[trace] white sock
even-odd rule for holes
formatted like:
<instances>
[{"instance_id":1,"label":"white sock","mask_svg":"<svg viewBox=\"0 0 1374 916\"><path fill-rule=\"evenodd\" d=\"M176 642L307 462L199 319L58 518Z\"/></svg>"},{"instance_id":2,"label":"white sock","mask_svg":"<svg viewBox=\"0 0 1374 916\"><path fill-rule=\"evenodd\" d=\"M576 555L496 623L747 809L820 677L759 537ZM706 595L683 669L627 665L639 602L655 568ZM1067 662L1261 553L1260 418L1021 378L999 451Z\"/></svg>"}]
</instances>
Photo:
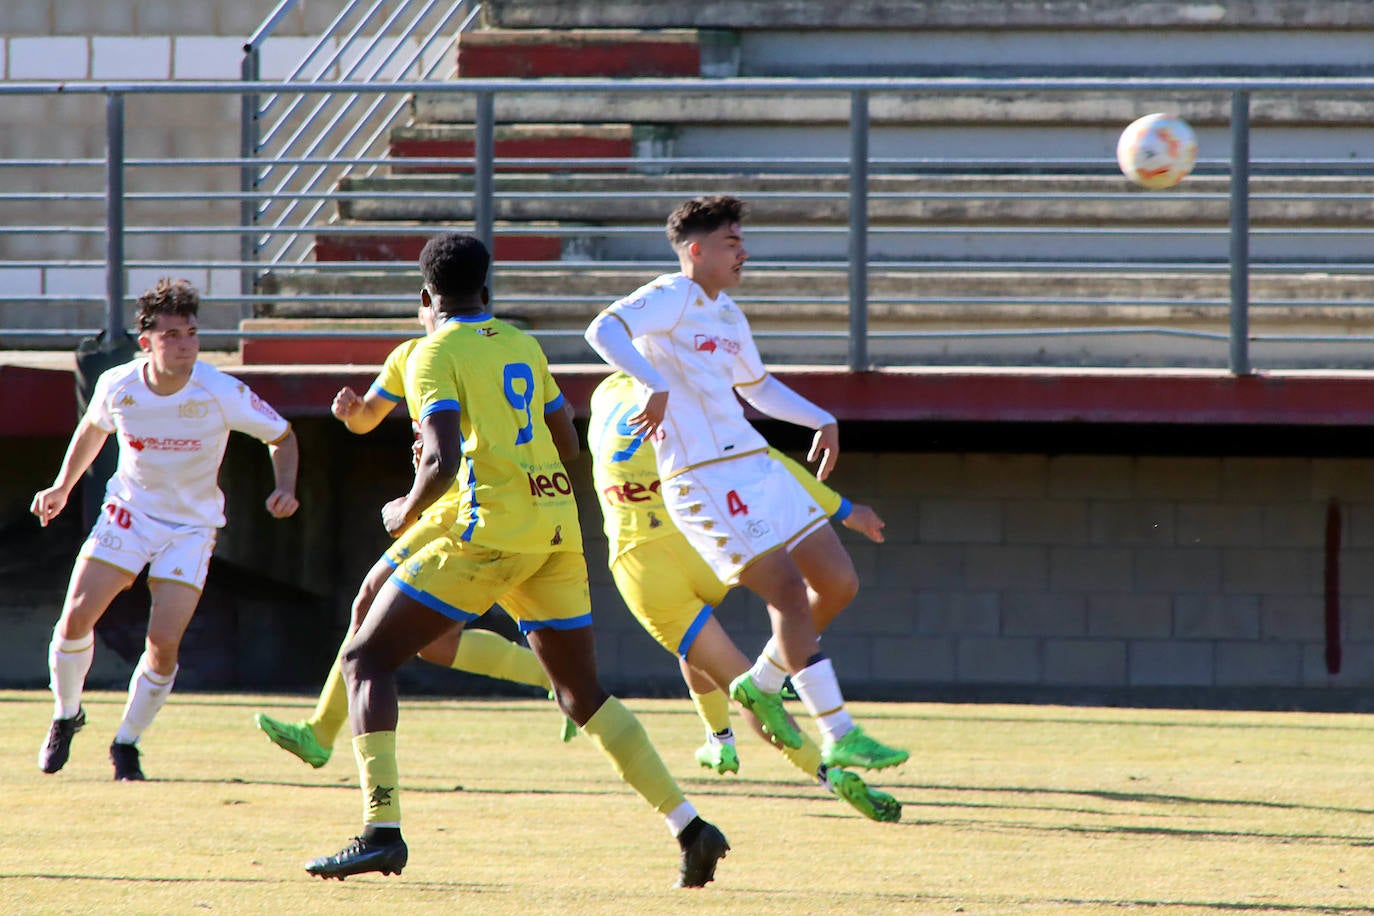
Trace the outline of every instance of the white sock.
<instances>
[{"instance_id":1,"label":"white sock","mask_svg":"<svg viewBox=\"0 0 1374 916\"><path fill-rule=\"evenodd\" d=\"M749 671L752 680L759 689L769 693L779 692L788 673L780 658L775 637L770 637L759 657Z\"/></svg>"},{"instance_id":2,"label":"white sock","mask_svg":"<svg viewBox=\"0 0 1374 916\"><path fill-rule=\"evenodd\" d=\"M842 694L830 660L824 658L792 676L792 682L799 698L827 739L834 742L855 727L852 718L845 708Z\"/></svg>"},{"instance_id":3,"label":"white sock","mask_svg":"<svg viewBox=\"0 0 1374 916\"><path fill-rule=\"evenodd\" d=\"M54 719L67 719L76 715L79 710L85 679L93 662L95 637L93 632L82 638L71 640L61 637L55 627L49 650L50 687L54 697Z\"/></svg>"},{"instance_id":4,"label":"white sock","mask_svg":"<svg viewBox=\"0 0 1374 916\"><path fill-rule=\"evenodd\" d=\"M130 682L128 696L122 720L113 741L123 744L134 744L151 723L164 704L173 686L177 669L168 677L152 671L146 651L140 658Z\"/></svg>"},{"instance_id":5,"label":"white sock","mask_svg":"<svg viewBox=\"0 0 1374 916\"><path fill-rule=\"evenodd\" d=\"M732 729L728 728L720 733L713 733L708 731L708 742L712 745L728 745L732 747L736 746L735 736Z\"/></svg>"},{"instance_id":6,"label":"white sock","mask_svg":"<svg viewBox=\"0 0 1374 916\"><path fill-rule=\"evenodd\" d=\"M674 837L679 836L686 827L699 814L689 801L685 801L666 815L666 822Z\"/></svg>"}]
</instances>

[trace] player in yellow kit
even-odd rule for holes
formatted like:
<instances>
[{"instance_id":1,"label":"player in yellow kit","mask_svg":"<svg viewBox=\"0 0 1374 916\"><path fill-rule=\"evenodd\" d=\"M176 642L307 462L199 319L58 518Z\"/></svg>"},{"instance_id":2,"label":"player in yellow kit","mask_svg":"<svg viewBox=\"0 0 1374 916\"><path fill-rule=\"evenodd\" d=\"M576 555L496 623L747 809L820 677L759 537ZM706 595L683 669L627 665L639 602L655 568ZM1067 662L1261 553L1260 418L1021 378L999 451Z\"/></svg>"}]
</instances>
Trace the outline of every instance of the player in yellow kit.
<instances>
[{"instance_id":1,"label":"player in yellow kit","mask_svg":"<svg viewBox=\"0 0 1374 916\"><path fill-rule=\"evenodd\" d=\"M495 633L475 628L461 637L456 629L422 649L419 657L440 666L550 690L549 680L531 651ZM260 712L253 719L271 741L313 767L320 768L329 761L337 735L348 717L347 696L340 664L337 656L320 694L315 711L308 719L292 722L279 720ZM422 337L401 342L390 352L375 380L362 397L346 386L333 398L332 412L351 432L361 435L373 431L404 397L404 373L411 354ZM400 562L396 544L381 557L365 577L352 604L352 618L339 651L357 630L380 586ZM412 547L442 532L444 528L422 522L409 532L405 542ZM427 335L435 329L431 309L421 307L418 317ZM564 718L562 738L569 741L576 733L576 725ZM462 491L456 485L439 500L457 500Z\"/></svg>"},{"instance_id":2,"label":"player in yellow kit","mask_svg":"<svg viewBox=\"0 0 1374 916\"><path fill-rule=\"evenodd\" d=\"M488 314L485 281L490 256L480 241L464 234L433 238L421 253L422 303L433 310L439 327L417 345L408 362L404 386L408 407L419 423L423 449L411 491L383 507L383 525L396 538L400 564L383 585L342 657L355 750L364 797L364 830L338 853L308 862L308 872L326 878L370 872L400 873L409 855L400 831L400 803L395 741L398 716L395 671L406 659L453 627L471 621L498 602L516 619L552 683L561 708L610 759L624 780L665 817L682 850L680 886L705 886L730 847L720 831L699 817L670 775L634 715L601 687L595 668L588 583L575 502L563 462L578 452L576 431L540 347L530 336ZM422 519L445 525L445 533L412 550L406 535ZM462 491L456 508L430 511L456 479Z\"/></svg>"},{"instance_id":3,"label":"player in yellow kit","mask_svg":"<svg viewBox=\"0 0 1374 916\"><path fill-rule=\"evenodd\" d=\"M728 686L751 666L713 614L729 590L668 518L660 492L660 480L652 448L633 428L628 419L639 412L641 396L634 380L623 372L613 372L593 391L588 434L595 486L605 522L611 572L618 589L633 615L662 646L677 656L693 700L707 728L707 743L696 752L698 763L719 773L738 772L739 763L729 719ZM824 784L866 816L879 821L899 820L901 805L889 795L869 788L856 773L823 764L821 748L803 732L800 748L778 747L799 770ZM770 450L798 479L827 514L876 541L882 541L882 522L870 507L852 504L780 452ZM839 610L821 609L826 618L814 621L817 631L823 630ZM747 715L756 729L758 719Z\"/></svg>"}]
</instances>

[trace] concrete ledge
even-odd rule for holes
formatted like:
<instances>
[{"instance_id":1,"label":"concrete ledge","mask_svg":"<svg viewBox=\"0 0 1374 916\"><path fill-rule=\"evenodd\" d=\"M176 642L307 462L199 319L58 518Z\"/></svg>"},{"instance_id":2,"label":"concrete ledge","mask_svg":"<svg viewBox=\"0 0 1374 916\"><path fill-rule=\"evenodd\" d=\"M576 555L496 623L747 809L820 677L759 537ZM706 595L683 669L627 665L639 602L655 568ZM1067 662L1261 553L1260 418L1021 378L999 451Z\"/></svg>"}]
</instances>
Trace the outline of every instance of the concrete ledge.
<instances>
[{"instance_id":1,"label":"concrete ledge","mask_svg":"<svg viewBox=\"0 0 1374 916\"><path fill-rule=\"evenodd\" d=\"M635 131L631 125L558 125L500 125L494 131L494 151L497 158L546 159L601 159L622 158L628 160L624 166L577 166L579 171L628 169L635 150ZM392 130L388 150L393 159L392 174L425 173L470 173L472 168L467 166L406 165L403 159L418 157L473 158L475 149L475 128L463 125L410 125ZM540 165L516 166L498 165L502 170L525 171L547 171L549 167Z\"/></svg>"},{"instance_id":2,"label":"concrete ledge","mask_svg":"<svg viewBox=\"0 0 1374 916\"><path fill-rule=\"evenodd\" d=\"M1374 424L1374 372L1272 372L1237 377L1221 370L1028 370L919 368L850 373L840 368L774 367L777 375L800 393L818 401L843 421L1083 423L1204 425L1367 426ZM325 416L335 393L345 384L361 390L371 382L379 366L224 366L289 418ZM68 435L76 423L74 383L71 371L6 365L0 368L0 384L23 393L28 412L11 412L0 421L0 436ZM556 365L554 377L584 419L591 391L605 375L605 367Z\"/></svg>"},{"instance_id":3,"label":"concrete ledge","mask_svg":"<svg viewBox=\"0 0 1374 916\"><path fill-rule=\"evenodd\" d=\"M1324 0L1320 3L1297 0L1228 0L1211 4L1173 0L931 0L857 0L848 3L825 0L669 0L647 3L636 0L488 0L483 6L484 21L490 25L511 28L652 28L805 29L900 28L1053 29L1116 28L1162 29L1271 28L1374 28L1374 7L1360 0Z\"/></svg>"},{"instance_id":4,"label":"concrete ledge","mask_svg":"<svg viewBox=\"0 0 1374 916\"><path fill-rule=\"evenodd\" d=\"M985 94L934 91L919 93L871 91L870 120L874 126L917 124L967 124L1040 125L1050 127L1127 124L1145 112L1164 111L1179 114L1195 126L1228 125L1230 120L1230 99L1227 93L1074 92L1062 93L1037 92ZM768 92L750 92L743 89L726 93L685 90L670 92L499 92L495 97L495 118L501 122L629 122L639 124L848 124L851 102L847 94L827 93L784 95ZM1368 121L1369 97L1355 94L1264 94L1252 97L1251 120L1254 125L1285 125L1362 126ZM465 94L420 94L413 101L413 115L417 121L473 123L476 111L475 99Z\"/></svg>"}]
</instances>

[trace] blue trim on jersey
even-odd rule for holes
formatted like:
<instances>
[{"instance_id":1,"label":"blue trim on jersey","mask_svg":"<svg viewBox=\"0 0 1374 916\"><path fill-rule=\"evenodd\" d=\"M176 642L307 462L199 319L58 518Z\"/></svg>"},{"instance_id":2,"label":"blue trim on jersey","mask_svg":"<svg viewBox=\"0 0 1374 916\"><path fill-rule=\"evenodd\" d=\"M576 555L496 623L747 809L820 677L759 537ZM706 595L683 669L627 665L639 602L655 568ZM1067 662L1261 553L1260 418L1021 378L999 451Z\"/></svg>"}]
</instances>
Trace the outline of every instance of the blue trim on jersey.
<instances>
[{"instance_id":1,"label":"blue trim on jersey","mask_svg":"<svg viewBox=\"0 0 1374 916\"><path fill-rule=\"evenodd\" d=\"M677 655L685 661L692 645L702 629L713 613L714 609L710 604L704 605L687 629L677 649Z\"/></svg>"},{"instance_id":2,"label":"blue trim on jersey","mask_svg":"<svg viewBox=\"0 0 1374 916\"><path fill-rule=\"evenodd\" d=\"M853 505L847 497L842 497L839 508L830 516L833 520L842 522L849 517L852 512Z\"/></svg>"},{"instance_id":3,"label":"blue trim on jersey","mask_svg":"<svg viewBox=\"0 0 1374 916\"><path fill-rule=\"evenodd\" d=\"M404 399L402 394L395 394L374 383L369 389L369 393L373 393L386 400L397 403Z\"/></svg>"},{"instance_id":4,"label":"blue trim on jersey","mask_svg":"<svg viewBox=\"0 0 1374 916\"><path fill-rule=\"evenodd\" d=\"M426 607L437 612L450 619L464 623L473 621L482 615L468 612L452 606L404 581L393 574L387 581L404 594Z\"/></svg>"},{"instance_id":5,"label":"blue trim on jersey","mask_svg":"<svg viewBox=\"0 0 1374 916\"><path fill-rule=\"evenodd\" d=\"M475 472L474 463L470 459L467 463L468 467L468 479L466 484L470 499L471 518L467 527L460 536L461 541L469 542L478 522L478 512L479 504L476 494ZM465 442L460 431L459 440L460 452Z\"/></svg>"},{"instance_id":6,"label":"blue trim on jersey","mask_svg":"<svg viewBox=\"0 0 1374 916\"><path fill-rule=\"evenodd\" d=\"M546 404L545 409L546 414L564 406L566 399L563 393L560 391L558 397L553 401Z\"/></svg>"},{"instance_id":7,"label":"blue trim on jersey","mask_svg":"<svg viewBox=\"0 0 1374 916\"><path fill-rule=\"evenodd\" d=\"M419 419L423 419L435 413L447 411L462 411L458 401L451 399L443 399L434 402L427 406L423 411Z\"/></svg>"},{"instance_id":8,"label":"blue trim on jersey","mask_svg":"<svg viewBox=\"0 0 1374 916\"><path fill-rule=\"evenodd\" d=\"M588 613L574 618L543 621L533 621L521 620L518 625L520 633L528 633L542 629L551 629L561 631L565 631L592 626L592 615Z\"/></svg>"},{"instance_id":9,"label":"blue trim on jersey","mask_svg":"<svg viewBox=\"0 0 1374 916\"><path fill-rule=\"evenodd\" d=\"M492 314L488 313L480 313L475 315L461 315L449 316L443 323L457 322L460 323L478 323L487 321L493 318Z\"/></svg>"}]
</instances>

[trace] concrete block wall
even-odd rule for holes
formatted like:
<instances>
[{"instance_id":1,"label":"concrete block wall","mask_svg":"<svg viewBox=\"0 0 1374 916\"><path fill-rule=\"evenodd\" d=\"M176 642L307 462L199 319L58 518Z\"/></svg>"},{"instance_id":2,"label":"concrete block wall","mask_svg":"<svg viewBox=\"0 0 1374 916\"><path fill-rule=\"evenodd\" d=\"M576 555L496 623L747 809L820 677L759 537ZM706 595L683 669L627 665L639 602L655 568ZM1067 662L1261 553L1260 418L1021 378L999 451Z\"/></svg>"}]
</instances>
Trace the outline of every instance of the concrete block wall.
<instances>
[{"instance_id":1,"label":"concrete block wall","mask_svg":"<svg viewBox=\"0 0 1374 916\"><path fill-rule=\"evenodd\" d=\"M1051 699L1064 702L1357 704L1374 682L1374 473L1367 460L1338 458L879 452L857 448L844 454L832 482L850 498L873 505L887 522L883 545L840 529L863 583L858 598L823 638L850 694L856 697ZM283 524L260 510L270 474L259 443L233 436L222 477L230 520L217 543L217 558L282 585L280 616L301 615L300 594L320 597L329 616L301 629L313 640L338 642L357 583L387 542L376 521L377 506L408 486L407 427L392 420L371 437L351 437L330 419L298 420L302 442L302 512ZM51 479L65 442L36 442L0 486L0 585L17 599L1 603L0 616L17 636L0 651L0 684L39 685L47 636L60 608L66 573L82 532L74 525L36 535L25 509L32 493ZM676 695L680 690L672 658L639 629L619 598L606 568L606 548L585 454L570 466L582 514L601 669L608 685L621 692ZM766 613L757 597L736 589L718 613L745 652L756 652L769 635ZM1327 670L1327 512L1333 501L1340 511L1339 588L1333 593L1342 660L1338 671ZM298 670L283 660L263 663L277 685L308 686L325 671ZM449 683L417 663L406 675L419 688ZM905 442L913 433L894 426L888 439ZM44 563L27 563L30 552L42 549Z\"/></svg>"}]
</instances>

